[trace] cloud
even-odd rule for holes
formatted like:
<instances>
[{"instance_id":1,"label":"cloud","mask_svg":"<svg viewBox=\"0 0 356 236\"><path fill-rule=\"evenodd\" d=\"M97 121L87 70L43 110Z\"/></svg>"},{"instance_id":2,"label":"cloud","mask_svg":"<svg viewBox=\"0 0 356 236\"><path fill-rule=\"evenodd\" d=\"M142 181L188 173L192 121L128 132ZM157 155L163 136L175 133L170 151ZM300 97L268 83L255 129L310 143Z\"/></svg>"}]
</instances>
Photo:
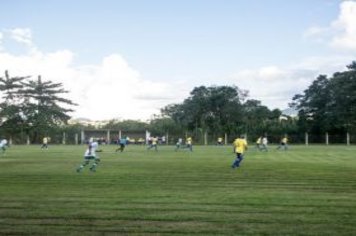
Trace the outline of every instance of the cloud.
<instances>
[{"instance_id":1,"label":"cloud","mask_svg":"<svg viewBox=\"0 0 356 236\"><path fill-rule=\"evenodd\" d=\"M338 33L334 36L331 42L331 46L342 49L350 50L356 50L356 1L346 1L341 3L340 8L340 13L338 19L332 23L331 27L335 29Z\"/></svg>"},{"instance_id":2,"label":"cloud","mask_svg":"<svg viewBox=\"0 0 356 236\"><path fill-rule=\"evenodd\" d=\"M28 46L32 46L32 34L30 29L26 28L17 28L9 30L11 38L15 40L17 42L22 43Z\"/></svg>"},{"instance_id":3,"label":"cloud","mask_svg":"<svg viewBox=\"0 0 356 236\"><path fill-rule=\"evenodd\" d=\"M313 26L307 29L304 34L304 38L316 40L318 42L325 42L331 47L338 50L343 50L347 51L349 50L356 51L356 2L349 0L341 2L339 7L340 9L339 14L336 20L332 21L328 26L324 27L317 26Z\"/></svg>"},{"instance_id":4,"label":"cloud","mask_svg":"<svg viewBox=\"0 0 356 236\"><path fill-rule=\"evenodd\" d=\"M340 71L344 71L353 58L345 56L339 56L330 58L318 57L314 57L306 58L297 63L283 67L279 67L274 65L255 69L247 69L239 71L230 76L230 82L237 85L240 89L249 90L249 99L256 99L262 101L262 104L267 106L271 109L277 108L282 109L287 108L292 99L293 96L301 93L311 85L318 75L323 74L330 76L335 72Z\"/></svg>"},{"instance_id":5,"label":"cloud","mask_svg":"<svg viewBox=\"0 0 356 236\"><path fill-rule=\"evenodd\" d=\"M5 50L0 52L0 69L1 73L8 69L11 76L22 76L31 75L35 77L41 75L44 80L49 80L62 83L64 88L71 92L64 96L79 104L75 109L72 117L84 117L94 119L110 119L114 118L147 120L154 114L159 113L159 109L170 103L180 102L187 94L185 84L157 82L150 81L143 78L139 72L128 63L122 55L114 53L103 58L100 63L93 65L86 65L74 66L75 57L75 53L67 49L59 50L52 52L43 52L36 49L21 55L15 55ZM32 41L31 35L31 31L27 29L16 29L7 34L11 39L32 49L36 48Z\"/></svg>"},{"instance_id":6,"label":"cloud","mask_svg":"<svg viewBox=\"0 0 356 236\"><path fill-rule=\"evenodd\" d=\"M272 80L277 78L277 79L282 77L284 76L286 72L275 66L269 66L267 67L263 67L258 70L258 75L263 78Z\"/></svg>"},{"instance_id":7,"label":"cloud","mask_svg":"<svg viewBox=\"0 0 356 236\"><path fill-rule=\"evenodd\" d=\"M330 31L328 27L327 27L311 26L313 27L309 27L305 32L304 31L303 38L308 40L310 39L320 43L325 43Z\"/></svg>"}]
</instances>

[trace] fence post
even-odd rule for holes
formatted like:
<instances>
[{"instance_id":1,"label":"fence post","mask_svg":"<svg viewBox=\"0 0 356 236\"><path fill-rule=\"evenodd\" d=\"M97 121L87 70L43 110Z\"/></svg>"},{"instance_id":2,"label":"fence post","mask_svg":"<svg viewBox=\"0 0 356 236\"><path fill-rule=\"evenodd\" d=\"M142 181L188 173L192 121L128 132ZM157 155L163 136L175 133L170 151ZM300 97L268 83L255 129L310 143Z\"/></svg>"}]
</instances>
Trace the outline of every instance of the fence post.
<instances>
[{"instance_id":1,"label":"fence post","mask_svg":"<svg viewBox=\"0 0 356 236\"><path fill-rule=\"evenodd\" d=\"M67 133L63 132L62 143L64 146L66 143L66 134Z\"/></svg>"},{"instance_id":2,"label":"fence post","mask_svg":"<svg viewBox=\"0 0 356 236\"><path fill-rule=\"evenodd\" d=\"M27 137L27 145L30 145L30 138L28 134Z\"/></svg>"},{"instance_id":3,"label":"fence post","mask_svg":"<svg viewBox=\"0 0 356 236\"><path fill-rule=\"evenodd\" d=\"M150 133L147 129L145 132L145 142L147 146L148 144L150 136ZM119 135L121 138L121 129Z\"/></svg>"},{"instance_id":4,"label":"fence post","mask_svg":"<svg viewBox=\"0 0 356 236\"><path fill-rule=\"evenodd\" d=\"M169 132L167 130L166 135L166 145L169 145Z\"/></svg>"},{"instance_id":5,"label":"fence post","mask_svg":"<svg viewBox=\"0 0 356 236\"><path fill-rule=\"evenodd\" d=\"M81 144L84 144L85 140L85 137L84 130L81 130Z\"/></svg>"},{"instance_id":6,"label":"fence post","mask_svg":"<svg viewBox=\"0 0 356 236\"><path fill-rule=\"evenodd\" d=\"M325 135L326 139L325 142L326 140L326 145L329 145L329 136L327 131Z\"/></svg>"},{"instance_id":7,"label":"fence post","mask_svg":"<svg viewBox=\"0 0 356 236\"><path fill-rule=\"evenodd\" d=\"M227 133L225 133L225 138L224 136L225 144L226 146L227 144Z\"/></svg>"},{"instance_id":8,"label":"fence post","mask_svg":"<svg viewBox=\"0 0 356 236\"><path fill-rule=\"evenodd\" d=\"M348 131L347 133L347 144L349 147L350 143L350 135Z\"/></svg>"},{"instance_id":9,"label":"fence post","mask_svg":"<svg viewBox=\"0 0 356 236\"><path fill-rule=\"evenodd\" d=\"M107 130L107 137L106 144L110 144L111 143L110 134L110 130Z\"/></svg>"},{"instance_id":10,"label":"fence post","mask_svg":"<svg viewBox=\"0 0 356 236\"><path fill-rule=\"evenodd\" d=\"M75 144L78 145L78 133L75 133Z\"/></svg>"},{"instance_id":11,"label":"fence post","mask_svg":"<svg viewBox=\"0 0 356 236\"><path fill-rule=\"evenodd\" d=\"M305 135L305 145L308 146L309 144L308 136L308 132L306 132Z\"/></svg>"},{"instance_id":12,"label":"fence post","mask_svg":"<svg viewBox=\"0 0 356 236\"><path fill-rule=\"evenodd\" d=\"M207 131L205 131L204 136L204 145L207 145Z\"/></svg>"}]
</instances>

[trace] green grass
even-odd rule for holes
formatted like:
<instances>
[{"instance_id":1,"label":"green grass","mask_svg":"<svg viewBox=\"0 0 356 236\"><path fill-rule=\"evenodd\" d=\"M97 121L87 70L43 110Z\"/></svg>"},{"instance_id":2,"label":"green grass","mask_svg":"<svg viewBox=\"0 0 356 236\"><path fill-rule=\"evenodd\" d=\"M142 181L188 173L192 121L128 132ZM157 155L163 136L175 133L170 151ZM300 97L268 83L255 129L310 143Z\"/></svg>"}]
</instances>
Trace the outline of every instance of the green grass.
<instances>
[{"instance_id":1,"label":"green grass","mask_svg":"<svg viewBox=\"0 0 356 236\"><path fill-rule=\"evenodd\" d=\"M92 173L86 168L80 175L74 171L82 161L85 146L50 146L50 150L40 150L40 146L12 146L4 155L0 155L0 235L141 235L282 235L356 235L356 146L292 146L289 151L276 151L274 146L268 153L255 151L253 147L246 154L241 167L233 171L230 166L234 158L231 147L196 147L193 153L181 150L175 153L172 146L159 147L159 151L147 151L142 146L128 146L124 153L114 153L116 146L103 146L103 152L98 154L102 160L96 173Z\"/></svg>"}]
</instances>

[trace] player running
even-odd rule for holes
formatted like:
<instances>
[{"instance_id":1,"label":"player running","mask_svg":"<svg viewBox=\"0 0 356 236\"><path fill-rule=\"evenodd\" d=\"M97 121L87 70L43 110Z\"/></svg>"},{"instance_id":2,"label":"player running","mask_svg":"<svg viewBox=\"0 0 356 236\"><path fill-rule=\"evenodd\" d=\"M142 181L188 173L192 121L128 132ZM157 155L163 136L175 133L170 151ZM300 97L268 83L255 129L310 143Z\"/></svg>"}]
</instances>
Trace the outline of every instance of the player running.
<instances>
[{"instance_id":1,"label":"player running","mask_svg":"<svg viewBox=\"0 0 356 236\"><path fill-rule=\"evenodd\" d=\"M41 149L48 149L48 147L49 137L47 137L45 136L42 141L42 144Z\"/></svg>"},{"instance_id":2,"label":"player running","mask_svg":"<svg viewBox=\"0 0 356 236\"><path fill-rule=\"evenodd\" d=\"M177 143L176 141L176 146L175 151L178 151L182 146L182 141L183 143L182 138L178 138Z\"/></svg>"},{"instance_id":3,"label":"player running","mask_svg":"<svg viewBox=\"0 0 356 236\"><path fill-rule=\"evenodd\" d=\"M0 148L3 154L4 152L5 154L6 148L8 145L7 139L2 139L0 142Z\"/></svg>"},{"instance_id":4,"label":"player running","mask_svg":"<svg viewBox=\"0 0 356 236\"><path fill-rule=\"evenodd\" d=\"M259 139L256 140L256 147L259 151L261 149L262 137L261 136L257 138Z\"/></svg>"},{"instance_id":5,"label":"player running","mask_svg":"<svg viewBox=\"0 0 356 236\"><path fill-rule=\"evenodd\" d=\"M288 144L287 146L288 140L287 136L284 136L281 140L280 144L277 148L277 150L281 149L282 148L286 151L288 148Z\"/></svg>"},{"instance_id":6,"label":"player running","mask_svg":"<svg viewBox=\"0 0 356 236\"><path fill-rule=\"evenodd\" d=\"M263 136L260 148L261 151L266 151L267 153L268 150L268 146L267 148L268 142L267 136Z\"/></svg>"},{"instance_id":7,"label":"player running","mask_svg":"<svg viewBox=\"0 0 356 236\"><path fill-rule=\"evenodd\" d=\"M242 134L239 138L235 139L234 143L233 141L234 153L236 153L236 158L231 167L234 169L240 166L240 164L243 159L243 155L245 151L246 150L248 149L248 145L246 140L244 136Z\"/></svg>"},{"instance_id":8,"label":"player running","mask_svg":"<svg viewBox=\"0 0 356 236\"><path fill-rule=\"evenodd\" d=\"M220 146L224 145L223 144L223 138L222 137L218 137L217 141L217 145Z\"/></svg>"},{"instance_id":9,"label":"player running","mask_svg":"<svg viewBox=\"0 0 356 236\"><path fill-rule=\"evenodd\" d=\"M148 150L152 149L153 148L156 150L154 151L158 151L157 146L158 138L156 137L151 137L150 139L150 143L147 149Z\"/></svg>"},{"instance_id":10,"label":"player running","mask_svg":"<svg viewBox=\"0 0 356 236\"><path fill-rule=\"evenodd\" d=\"M119 148L117 148L115 152L119 152L117 151L123 152L127 143L127 138L125 137L121 138L119 140Z\"/></svg>"},{"instance_id":11,"label":"player running","mask_svg":"<svg viewBox=\"0 0 356 236\"><path fill-rule=\"evenodd\" d=\"M82 171L85 166L89 164L91 160L94 160L94 162L90 168L90 171L95 172L97 166L100 161L99 155L98 157L96 154L96 152L99 145L98 142L94 142L92 138L91 138L88 145L87 149L84 155L84 161L76 170L78 173Z\"/></svg>"},{"instance_id":12,"label":"player running","mask_svg":"<svg viewBox=\"0 0 356 236\"><path fill-rule=\"evenodd\" d=\"M186 148L190 150L192 152L193 151L192 146L192 141L193 143L192 137L188 137L186 140Z\"/></svg>"}]
</instances>

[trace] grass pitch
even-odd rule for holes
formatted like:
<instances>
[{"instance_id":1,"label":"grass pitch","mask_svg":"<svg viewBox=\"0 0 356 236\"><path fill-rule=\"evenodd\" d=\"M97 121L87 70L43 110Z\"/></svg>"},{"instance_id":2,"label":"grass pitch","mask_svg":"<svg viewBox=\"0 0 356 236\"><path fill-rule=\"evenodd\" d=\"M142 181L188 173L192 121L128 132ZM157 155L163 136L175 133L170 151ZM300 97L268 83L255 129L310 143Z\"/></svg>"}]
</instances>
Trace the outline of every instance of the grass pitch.
<instances>
[{"instance_id":1,"label":"grass pitch","mask_svg":"<svg viewBox=\"0 0 356 236\"><path fill-rule=\"evenodd\" d=\"M150 235L281 235L356 235L356 146L293 146L287 151L278 151L272 146L269 152L259 152L252 148L247 152L240 168L233 171L230 167L234 157L231 147L194 147L194 153L181 150L175 152L172 146L160 146L158 153L153 150L148 151L142 146L131 145L122 153L115 153L116 146L103 146L103 153L98 153L102 160L96 173L91 173L88 167L81 173L76 173L75 169L83 160L84 146L52 146L47 150L41 150L39 146L11 146L4 155L0 155L0 235Z\"/></svg>"}]
</instances>

